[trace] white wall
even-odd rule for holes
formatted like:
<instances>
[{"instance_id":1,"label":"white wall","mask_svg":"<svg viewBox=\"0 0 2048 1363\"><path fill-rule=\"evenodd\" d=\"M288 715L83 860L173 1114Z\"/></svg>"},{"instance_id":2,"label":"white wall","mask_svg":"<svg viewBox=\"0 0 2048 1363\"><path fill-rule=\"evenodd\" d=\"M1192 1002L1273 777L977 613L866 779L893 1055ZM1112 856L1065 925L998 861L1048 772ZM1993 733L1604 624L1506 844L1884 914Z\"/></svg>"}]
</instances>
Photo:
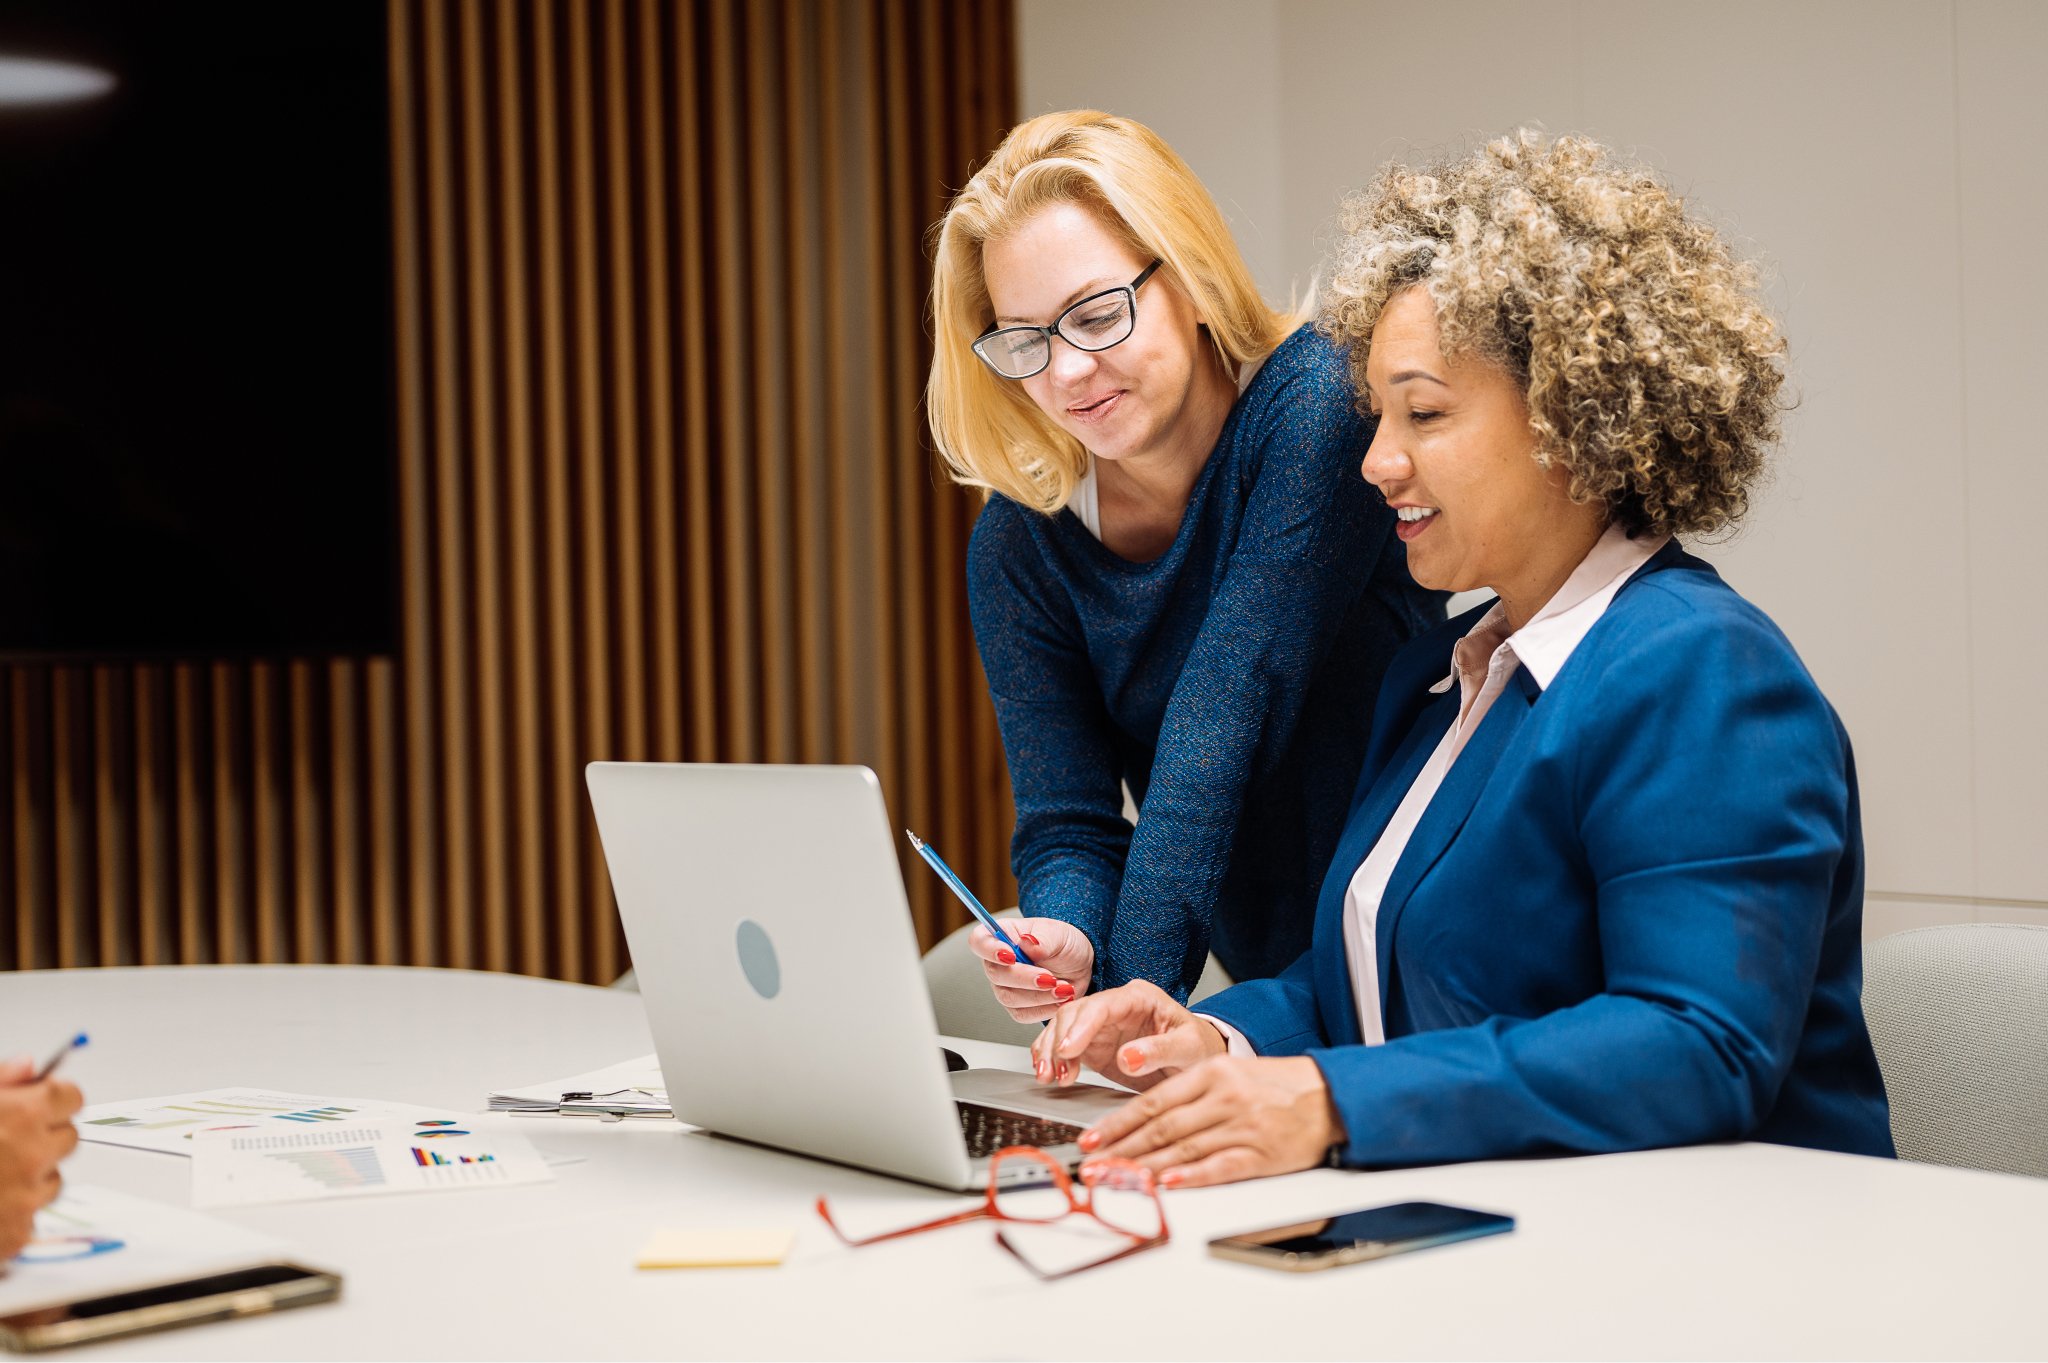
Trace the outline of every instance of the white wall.
<instances>
[{"instance_id":1,"label":"white wall","mask_svg":"<svg viewBox=\"0 0 2048 1363\"><path fill-rule=\"evenodd\" d=\"M1021 0L1019 25L1024 113L1091 105L1148 121L1196 168L1224 206L1262 284L1277 298L1310 279L1328 245L1339 200L1387 158L1457 150L1523 122L1592 135L1655 164L1770 269L1799 393L1773 483L1734 542L1700 550L1784 627L1842 714L1857 747L1869 859L1869 933L1958 919L2048 922L2048 609L2036 597L2048 574L2048 425L2029 410L2048 378L2048 10L2035 0L1754 0L1691 6L1636 0L1261 0Z\"/></svg>"}]
</instances>

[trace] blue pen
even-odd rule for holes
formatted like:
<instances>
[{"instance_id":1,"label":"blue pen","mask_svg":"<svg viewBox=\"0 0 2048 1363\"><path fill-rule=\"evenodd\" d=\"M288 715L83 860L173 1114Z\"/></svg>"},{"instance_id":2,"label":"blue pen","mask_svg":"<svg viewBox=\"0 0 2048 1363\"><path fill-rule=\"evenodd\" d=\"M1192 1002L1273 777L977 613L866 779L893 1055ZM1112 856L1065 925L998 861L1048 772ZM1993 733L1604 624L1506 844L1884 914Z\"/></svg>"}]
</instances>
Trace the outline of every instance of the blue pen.
<instances>
[{"instance_id":1,"label":"blue pen","mask_svg":"<svg viewBox=\"0 0 2048 1363\"><path fill-rule=\"evenodd\" d=\"M72 1050L87 1045L89 1038L85 1033L78 1033L72 1039L61 1046L45 1063L36 1074L32 1082L39 1083L50 1077L62 1061Z\"/></svg>"},{"instance_id":2,"label":"blue pen","mask_svg":"<svg viewBox=\"0 0 2048 1363\"><path fill-rule=\"evenodd\" d=\"M907 828L906 835L912 845L925 861L942 879L976 919L992 933L994 937L1011 951L1019 964L1030 965L1036 964L1002 929L993 915L985 908L937 853Z\"/></svg>"}]
</instances>

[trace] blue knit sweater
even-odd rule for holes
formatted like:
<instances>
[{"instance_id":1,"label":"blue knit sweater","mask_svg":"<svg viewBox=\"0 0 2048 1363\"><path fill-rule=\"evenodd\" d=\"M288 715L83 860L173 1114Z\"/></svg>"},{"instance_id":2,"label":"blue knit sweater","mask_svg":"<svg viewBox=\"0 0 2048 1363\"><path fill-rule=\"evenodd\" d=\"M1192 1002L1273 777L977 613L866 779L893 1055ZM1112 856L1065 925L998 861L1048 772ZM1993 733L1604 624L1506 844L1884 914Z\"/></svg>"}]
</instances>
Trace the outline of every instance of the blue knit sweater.
<instances>
[{"instance_id":1,"label":"blue knit sweater","mask_svg":"<svg viewBox=\"0 0 2048 1363\"><path fill-rule=\"evenodd\" d=\"M1096 990L1144 977L1185 999L1211 949L1237 980L1275 975L1309 947L1317 888L1333 852L1361 764L1379 681L1389 659L1407 639L1442 620L1444 596L1413 585L1389 510L1359 473L1373 427L1357 413L1343 353L1306 327L1283 341L1232 408L1197 482L1172 547L1158 560L1135 564L1106 549L1069 510L1048 517L997 496L979 516L967 556L970 612L1006 749L1018 816L1012 851L1025 914L1063 919L1087 932L1096 950ZM1135 830L1123 819L1119 780L1128 782L1141 813Z\"/></svg>"}]
</instances>

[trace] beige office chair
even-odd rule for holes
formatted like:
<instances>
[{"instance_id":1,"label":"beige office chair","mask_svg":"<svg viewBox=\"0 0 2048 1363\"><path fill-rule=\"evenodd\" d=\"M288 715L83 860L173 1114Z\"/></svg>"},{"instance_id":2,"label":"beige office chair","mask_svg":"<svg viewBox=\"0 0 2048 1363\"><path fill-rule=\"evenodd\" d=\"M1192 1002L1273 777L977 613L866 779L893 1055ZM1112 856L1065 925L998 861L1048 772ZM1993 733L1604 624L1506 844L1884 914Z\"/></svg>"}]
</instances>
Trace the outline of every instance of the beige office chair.
<instances>
[{"instance_id":1,"label":"beige office chair","mask_svg":"<svg viewBox=\"0 0 2048 1363\"><path fill-rule=\"evenodd\" d=\"M1040 1024L1019 1024L994 999L980 964L966 946L971 924L955 930L923 956L923 968L942 1035L1028 1046L1041 1030ZM1190 998L1196 1001L1227 987L1232 982L1212 954ZM999 914L1000 919L1019 916L1014 909Z\"/></svg>"},{"instance_id":2,"label":"beige office chair","mask_svg":"<svg viewBox=\"0 0 2048 1363\"><path fill-rule=\"evenodd\" d=\"M1913 930L1888 936L1864 948L1864 1010L1886 1086L1897 1153L1904 1159L2048 1177L2048 928L2011 924L1959 924Z\"/></svg>"}]
</instances>

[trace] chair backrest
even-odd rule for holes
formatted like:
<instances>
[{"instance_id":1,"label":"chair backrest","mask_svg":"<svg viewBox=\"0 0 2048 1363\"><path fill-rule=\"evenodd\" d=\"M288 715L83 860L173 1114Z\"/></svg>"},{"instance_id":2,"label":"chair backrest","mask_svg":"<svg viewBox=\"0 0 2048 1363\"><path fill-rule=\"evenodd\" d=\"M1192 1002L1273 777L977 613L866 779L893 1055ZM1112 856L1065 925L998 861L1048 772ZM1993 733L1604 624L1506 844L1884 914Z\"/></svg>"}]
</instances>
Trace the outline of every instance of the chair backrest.
<instances>
[{"instance_id":1,"label":"chair backrest","mask_svg":"<svg viewBox=\"0 0 2048 1363\"><path fill-rule=\"evenodd\" d=\"M939 1032L945 1036L1029 1046L1041 1030L1040 1025L1015 1022L995 999L978 960L967 948L967 939L973 925L969 924L953 931L923 956L923 966ZM998 917L1016 916L1006 912Z\"/></svg>"},{"instance_id":2,"label":"chair backrest","mask_svg":"<svg viewBox=\"0 0 2048 1363\"><path fill-rule=\"evenodd\" d=\"M2048 927L2011 924L1961 924L1898 932L1865 947L1863 1007L1888 1092L1895 1146L1904 1159L2048 1177Z\"/></svg>"},{"instance_id":3,"label":"chair backrest","mask_svg":"<svg viewBox=\"0 0 2048 1363\"><path fill-rule=\"evenodd\" d=\"M1041 1030L1040 1024L1015 1023L995 999L980 964L966 946L971 924L955 930L924 955L923 966L939 1029L942 1035L1028 1046ZM1212 955L1190 998L1201 999L1232 983ZM997 915L1003 918L1016 916L1014 909Z\"/></svg>"}]
</instances>

